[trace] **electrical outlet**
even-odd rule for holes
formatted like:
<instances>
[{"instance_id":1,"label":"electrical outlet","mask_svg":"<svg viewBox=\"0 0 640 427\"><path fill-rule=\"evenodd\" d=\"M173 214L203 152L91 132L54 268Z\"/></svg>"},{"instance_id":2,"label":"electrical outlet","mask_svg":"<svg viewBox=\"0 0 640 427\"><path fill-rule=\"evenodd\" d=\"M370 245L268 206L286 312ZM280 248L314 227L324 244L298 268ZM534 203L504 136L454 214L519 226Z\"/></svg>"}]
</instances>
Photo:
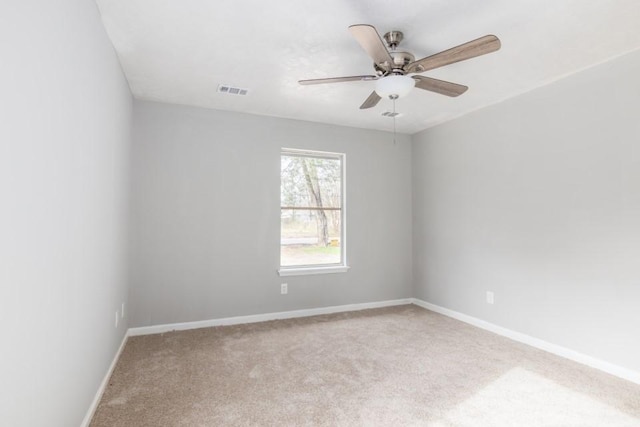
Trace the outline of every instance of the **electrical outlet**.
<instances>
[{"instance_id":1,"label":"electrical outlet","mask_svg":"<svg viewBox=\"0 0 640 427\"><path fill-rule=\"evenodd\" d=\"M116 329L118 327L118 323L119 317L118 311L116 311L115 314L115 325Z\"/></svg>"},{"instance_id":2,"label":"electrical outlet","mask_svg":"<svg viewBox=\"0 0 640 427\"><path fill-rule=\"evenodd\" d=\"M283 294L283 295L288 293L288 284L286 283L282 283L281 286L281 294Z\"/></svg>"},{"instance_id":3,"label":"electrical outlet","mask_svg":"<svg viewBox=\"0 0 640 427\"><path fill-rule=\"evenodd\" d=\"M121 310L120 315L121 313L121 318L124 318L124 312L125 304L123 301L121 305Z\"/></svg>"},{"instance_id":4,"label":"electrical outlet","mask_svg":"<svg viewBox=\"0 0 640 427\"><path fill-rule=\"evenodd\" d=\"M487 291L486 296L486 300L488 304L494 304L494 293L490 291Z\"/></svg>"}]
</instances>

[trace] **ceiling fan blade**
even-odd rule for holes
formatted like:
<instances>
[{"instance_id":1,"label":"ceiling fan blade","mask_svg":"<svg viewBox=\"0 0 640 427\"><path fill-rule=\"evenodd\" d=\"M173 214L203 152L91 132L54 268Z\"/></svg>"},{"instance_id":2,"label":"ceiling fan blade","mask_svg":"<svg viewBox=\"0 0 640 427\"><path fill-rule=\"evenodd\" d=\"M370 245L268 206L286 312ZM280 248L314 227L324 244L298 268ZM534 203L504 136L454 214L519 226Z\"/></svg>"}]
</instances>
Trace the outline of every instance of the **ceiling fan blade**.
<instances>
[{"instance_id":1,"label":"ceiling fan blade","mask_svg":"<svg viewBox=\"0 0 640 427\"><path fill-rule=\"evenodd\" d=\"M468 90L468 87L466 86L422 76L417 75L412 77L416 82L415 87L425 90L433 92L452 97L456 97L462 94Z\"/></svg>"},{"instance_id":2,"label":"ceiling fan blade","mask_svg":"<svg viewBox=\"0 0 640 427\"><path fill-rule=\"evenodd\" d=\"M384 42L374 27L370 25L360 24L349 26L349 30L353 36L367 53L374 61L377 65L382 65L386 63L386 66L390 68L393 63L393 59L389 53Z\"/></svg>"},{"instance_id":3,"label":"ceiling fan blade","mask_svg":"<svg viewBox=\"0 0 640 427\"><path fill-rule=\"evenodd\" d=\"M405 71L409 73L419 73L461 61L479 56L499 50L501 46L500 40L495 35L488 35L477 39L413 62L405 66Z\"/></svg>"},{"instance_id":4,"label":"ceiling fan blade","mask_svg":"<svg viewBox=\"0 0 640 427\"><path fill-rule=\"evenodd\" d=\"M377 104L381 99L381 98L374 90L359 108L362 109L366 109L371 108L377 105Z\"/></svg>"},{"instance_id":5,"label":"ceiling fan blade","mask_svg":"<svg viewBox=\"0 0 640 427\"><path fill-rule=\"evenodd\" d=\"M377 80L379 77L372 75L363 75L359 76L336 77L330 78L315 79L299 80L298 83L302 85L324 84L329 83L347 82L356 81L364 81Z\"/></svg>"}]
</instances>

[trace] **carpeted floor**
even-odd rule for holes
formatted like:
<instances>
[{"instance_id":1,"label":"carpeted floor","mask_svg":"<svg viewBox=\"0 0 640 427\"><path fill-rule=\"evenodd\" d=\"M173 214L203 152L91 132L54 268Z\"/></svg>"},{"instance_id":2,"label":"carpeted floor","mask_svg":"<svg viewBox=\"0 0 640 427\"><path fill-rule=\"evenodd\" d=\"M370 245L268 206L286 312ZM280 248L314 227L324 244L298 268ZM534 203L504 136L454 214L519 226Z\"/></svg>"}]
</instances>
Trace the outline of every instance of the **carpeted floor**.
<instances>
[{"instance_id":1,"label":"carpeted floor","mask_svg":"<svg viewBox=\"0 0 640 427\"><path fill-rule=\"evenodd\" d=\"M371 426L519 426L598 426L640 426L640 386L518 343L413 305L402 306L304 318L176 332L130 338L127 343L90 426Z\"/></svg>"}]
</instances>

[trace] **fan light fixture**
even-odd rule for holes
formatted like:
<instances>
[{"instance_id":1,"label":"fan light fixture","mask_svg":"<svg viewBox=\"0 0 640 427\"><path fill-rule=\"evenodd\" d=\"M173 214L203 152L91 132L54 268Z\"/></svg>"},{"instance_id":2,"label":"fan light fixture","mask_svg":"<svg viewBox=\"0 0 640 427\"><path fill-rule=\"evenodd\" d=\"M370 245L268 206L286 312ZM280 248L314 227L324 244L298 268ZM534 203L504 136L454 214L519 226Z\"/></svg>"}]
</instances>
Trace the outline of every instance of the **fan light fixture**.
<instances>
[{"instance_id":1,"label":"fan light fixture","mask_svg":"<svg viewBox=\"0 0 640 427\"><path fill-rule=\"evenodd\" d=\"M415 80L409 76L403 75L390 75L381 78L376 81L375 91L380 96L384 98L396 99L407 95L415 85Z\"/></svg>"}]
</instances>

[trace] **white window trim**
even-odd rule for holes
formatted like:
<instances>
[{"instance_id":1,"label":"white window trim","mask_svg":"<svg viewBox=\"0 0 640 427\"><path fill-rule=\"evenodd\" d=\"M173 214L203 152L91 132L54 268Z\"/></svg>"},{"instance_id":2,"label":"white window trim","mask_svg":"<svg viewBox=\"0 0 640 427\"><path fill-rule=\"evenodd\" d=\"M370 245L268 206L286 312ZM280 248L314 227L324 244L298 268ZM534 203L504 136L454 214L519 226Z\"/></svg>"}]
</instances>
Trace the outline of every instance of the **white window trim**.
<instances>
[{"instance_id":1,"label":"white window trim","mask_svg":"<svg viewBox=\"0 0 640 427\"><path fill-rule=\"evenodd\" d=\"M346 215L347 211L346 200L346 153L341 153L307 150L300 149L282 148L280 152L280 156L288 154L298 156L302 156L326 158L334 157L340 159L342 168L341 175L341 221L342 225L341 236L341 264L324 264L304 266L281 266L278 270L279 276L290 276L307 275L324 274L343 273L347 272L350 268L347 263L347 242L346 236L347 232Z\"/></svg>"},{"instance_id":2,"label":"white window trim","mask_svg":"<svg viewBox=\"0 0 640 427\"><path fill-rule=\"evenodd\" d=\"M279 276L289 276L310 275L323 274L340 273L344 273L348 271L351 267L344 265L340 265L338 266L323 266L301 267L298 266L294 267L283 267L280 269L278 271Z\"/></svg>"}]
</instances>

